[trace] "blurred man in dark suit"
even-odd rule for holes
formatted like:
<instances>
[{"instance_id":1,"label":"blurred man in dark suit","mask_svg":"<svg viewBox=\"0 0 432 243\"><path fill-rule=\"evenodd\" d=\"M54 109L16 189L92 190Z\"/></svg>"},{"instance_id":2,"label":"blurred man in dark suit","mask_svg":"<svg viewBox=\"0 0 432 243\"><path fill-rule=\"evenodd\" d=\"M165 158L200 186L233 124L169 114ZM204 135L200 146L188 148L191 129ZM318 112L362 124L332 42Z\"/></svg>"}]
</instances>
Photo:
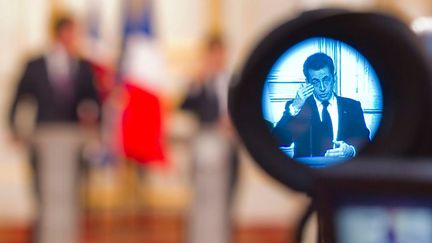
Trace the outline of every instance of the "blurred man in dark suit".
<instances>
[{"instance_id":1,"label":"blurred man in dark suit","mask_svg":"<svg viewBox=\"0 0 432 243\"><path fill-rule=\"evenodd\" d=\"M194 187L195 191L194 206L191 214L188 239L188 243L207 242L216 242L221 243L230 242L231 232L231 218L230 212L234 189L236 184L239 161L236 142L232 131L227 109L228 91L230 76L227 70L225 59L226 52L224 43L219 36L212 36L207 41L207 47L203 63L204 67L200 78L194 83L182 105L182 109L192 112L200 123L200 130L194 140L193 150L195 173L195 182ZM210 203L208 198L213 198Z\"/></svg>"},{"instance_id":2,"label":"blurred man in dark suit","mask_svg":"<svg viewBox=\"0 0 432 243\"><path fill-rule=\"evenodd\" d=\"M13 131L17 132L13 120L15 116L17 105L21 98L28 95L35 99L38 107L37 114L37 124L64 122L71 122L71 123L96 121L97 108L99 103L98 96L94 85L92 72L90 64L85 60L79 57L76 41L76 24L72 19L65 17L58 19L54 26L54 45L47 53L28 62L23 75L20 81L12 108L10 118ZM87 104L87 107L79 108L82 104Z\"/></svg>"},{"instance_id":3,"label":"blurred man in dark suit","mask_svg":"<svg viewBox=\"0 0 432 243\"><path fill-rule=\"evenodd\" d=\"M366 142L370 141L368 128L366 126L363 113L360 102L347 98L338 96L334 94L334 87L336 84L336 78L333 61L329 56L323 53L315 53L307 58L303 67L303 71L306 78L306 84L301 85L294 99L286 103L285 112L272 131L280 146L290 146L294 141L294 157L328 156L329 157L354 157L356 153Z\"/></svg>"},{"instance_id":4,"label":"blurred man in dark suit","mask_svg":"<svg viewBox=\"0 0 432 243\"><path fill-rule=\"evenodd\" d=\"M53 45L46 53L29 61L19 82L10 114L10 124L13 135L17 141L22 140L16 118L17 109L21 100L26 97L32 98L37 108L34 136L28 141L33 152L31 161L34 171L34 179L39 212L35 240L44 243L66 242L73 243L78 241L78 193L79 165L79 151L83 144L85 135L82 128L96 127L99 119L100 104L93 78L91 67L87 61L80 57L77 42L77 24L71 17L59 17L54 23L53 30ZM52 228L55 224L56 228Z\"/></svg>"}]
</instances>

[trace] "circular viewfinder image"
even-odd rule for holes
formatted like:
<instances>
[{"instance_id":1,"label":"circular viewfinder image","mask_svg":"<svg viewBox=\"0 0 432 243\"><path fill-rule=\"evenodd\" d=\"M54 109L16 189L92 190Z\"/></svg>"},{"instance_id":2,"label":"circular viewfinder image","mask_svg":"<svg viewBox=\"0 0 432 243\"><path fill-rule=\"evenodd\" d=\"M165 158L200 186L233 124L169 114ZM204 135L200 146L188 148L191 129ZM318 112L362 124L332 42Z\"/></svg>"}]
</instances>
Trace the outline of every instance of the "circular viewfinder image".
<instances>
[{"instance_id":1,"label":"circular viewfinder image","mask_svg":"<svg viewBox=\"0 0 432 243\"><path fill-rule=\"evenodd\" d=\"M283 152L298 162L313 168L321 168L346 161L358 155L364 146L371 142L380 124L383 110L383 97L380 82L373 68L366 58L357 50L345 43L334 39L319 37L307 39L291 47L277 59L266 78L263 91L262 110L263 117L267 124L273 137Z\"/></svg>"}]
</instances>

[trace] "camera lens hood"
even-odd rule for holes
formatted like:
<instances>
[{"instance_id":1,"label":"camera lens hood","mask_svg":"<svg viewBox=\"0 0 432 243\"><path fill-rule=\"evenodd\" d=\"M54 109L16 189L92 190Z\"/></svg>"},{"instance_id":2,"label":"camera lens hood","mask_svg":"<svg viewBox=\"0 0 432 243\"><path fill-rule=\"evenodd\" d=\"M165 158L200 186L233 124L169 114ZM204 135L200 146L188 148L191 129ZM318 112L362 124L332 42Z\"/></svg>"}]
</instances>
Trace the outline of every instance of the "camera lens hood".
<instances>
[{"instance_id":1,"label":"camera lens hood","mask_svg":"<svg viewBox=\"0 0 432 243\"><path fill-rule=\"evenodd\" d=\"M374 156L411 156L426 155L430 146L429 140L431 121L429 114L431 110L431 76L428 62L420 42L415 34L404 24L395 18L377 13L359 13L330 9L324 9L307 12L281 25L268 34L257 46L252 52L230 88L229 103L230 114L238 132L248 150L261 167L272 176L284 184L296 190L310 193L316 174L323 170L330 170L334 167L322 169L313 169L295 161L280 150L263 117L262 104L264 83L269 72L276 61L286 50L308 38L323 37L338 40L348 44L365 56L375 70L381 85L383 96L383 110L381 122L373 140L358 152L355 158L351 159L346 163L359 163L362 159Z\"/></svg>"}]
</instances>

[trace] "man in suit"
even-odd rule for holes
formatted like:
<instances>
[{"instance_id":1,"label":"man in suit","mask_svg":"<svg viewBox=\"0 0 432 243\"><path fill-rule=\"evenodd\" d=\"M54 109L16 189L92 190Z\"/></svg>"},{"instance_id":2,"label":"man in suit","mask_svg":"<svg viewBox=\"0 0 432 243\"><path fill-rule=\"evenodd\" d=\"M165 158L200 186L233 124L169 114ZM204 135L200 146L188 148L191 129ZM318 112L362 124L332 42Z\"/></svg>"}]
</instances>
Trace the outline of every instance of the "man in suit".
<instances>
[{"instance_id":1,"label":"man in suit","mask_svg":"<svg viewBox=\"0 0 432 243\"><path fill-rule=\"evenodd\" d=\"M212 36L208 39L201 80L193 86L182 105L182 109L192 112L200 123L200 130L194 138L193 143L194 188L195 192L194 207L190 214L190 222L188 238L188 243L203 242L215 242L222 243L231 241L231 211L238 174L239 159L237 146L228 117L227 105L228 97L227 98L230 75L226 67L226 53L225 44L220 36ZM214 198L209 204L208 197Z\"/></svg>"},{"instance_id":2,"label":"man in suit","mask_svg":"<svg viewBox=\"0 0 432 243\"><path fill-rule=\"evenodd\" d=\"M37 125L49 123L64 122L74 123L81 122L88 123L97 121L97 110L100 104L93 80L93 76L90 64L85 60L78 56L75 38L75 34L76 28L75 23L71 18L64 17L57 20L54 26L54 45L46 54L29 61L26 67L23 75L19 83L10 116L10 122L12 130L16 135L16 128L14 120L18 102L25 96L30 96L35 99L38 108L36 121Z\"/></svg>"},{"instance_id":3,"label":"man in suit","mask_svg":"<svg viewBox=\"0 0 432 243\"><path fill-rule=\"evenodd\" d=\"M285 108L285 112L272 131L280 146L290 146L294 141L294 157L310 157L317 156L340 157L354 157L359 149L366 143L370 141L368 128L366 126L360 102L350 99L334 95L334 87L336 83L336 78L333 61L329 56L323 53L315 53L307 58L303 67L303 71L306 78L306 84L302 84L293 100L287 102Z\"/></svg>"},{"instance_id":4,"label":"man in suit","mask_svg":"<svg viewBox=\"0 0 432 243\"><path fill-rule=\"evenodd\" d=\"M85 134L82 128L97 128L100 114L100 104L94 82L90 63L78 56L76 25L75 21L68 17L60 17L55 21L53 31L54 36L53 45L45 54L28 62L19 83L10 114L10 124L13 135L17 141L22 140L15 117L21 100L25 97L31 97L35 102L37 109L35 131L31 139L32 163L39 215L37 220L34 241L48 243L62 242L73 243L78 242L79 204L78 196L79 168L79 152L84 143Z\"/></svg>"}]
</instances>

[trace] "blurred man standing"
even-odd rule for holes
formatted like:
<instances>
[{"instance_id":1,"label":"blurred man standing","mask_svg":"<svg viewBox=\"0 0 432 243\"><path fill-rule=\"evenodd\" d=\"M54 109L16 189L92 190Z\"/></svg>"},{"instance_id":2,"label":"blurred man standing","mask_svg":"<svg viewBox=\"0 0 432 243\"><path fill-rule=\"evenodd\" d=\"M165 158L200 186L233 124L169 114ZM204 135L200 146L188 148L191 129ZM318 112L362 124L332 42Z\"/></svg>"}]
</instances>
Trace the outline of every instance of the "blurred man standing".
<instances>
[{"instance_id":1,"label":"blurred man standing","mask_svg":"<svg viewBox=\"0 0 432 243\"><path fill-rule=\"evenodd\" d=\"M54 38L52 47L41 56L29 61L19 83L10 114L10 121L12 132L17 140L22 140L15 119L19 102L25 97L31 97L35 102L37 108L35 133L31 141L31 146L34 152L32 160L38 203L39 214L36 232L36 238L38 242L50 243L65 242L72 243L78 241L78 192L77 183L79 167L78 158L79 149L83 142L82 127L96 127L99 116L99 100L94 83L90 63L79 57L77 41L77 24L72 18L64 16L54 20L53 32Z\"/></svg>"},{"instance_id":2,"label":"blurred man standing","mask_svg":"<svg viewBox=\"0 0 432 243\"><path fill-rule=\"evenodd\" d=\"M53 30L54 34L54 42L52 48L45 54L29 62L20 81L14 101L10 118L14 134L17 134L16 128L13 121L18 103L22 97L29 95L33 97L38 105L37 118L37 125L44 125L50 123L72 123L83 122L87 124L97 120L97 105L99 101L93 81L93 77L90 64L78 56L76 24L73 19L66 17L61 17L55 21ZM85 104L85 106L79 106Z\"/></svg>"},{"instance_id":3,"label":"blurred man standing","mask_svg":"<svg viewBox=\"0 0 432 243\"><path fill-rule=\"evenodd\" d=\"M208 38L204 62L204 70L197 82L193 84L181 108L192 112L200 123L200 130L194 140L193 152L195 172L194 177L194 187L195 195L193 208L190 218L188 243L195 243L203 242L212 243L226 243L231 241L231 226L230 209L238 168L238 159L237 148L234 140L227 109L228 89L230 77L225 64L225 45L219 36Z\"/></svg>"}]
</instances>

